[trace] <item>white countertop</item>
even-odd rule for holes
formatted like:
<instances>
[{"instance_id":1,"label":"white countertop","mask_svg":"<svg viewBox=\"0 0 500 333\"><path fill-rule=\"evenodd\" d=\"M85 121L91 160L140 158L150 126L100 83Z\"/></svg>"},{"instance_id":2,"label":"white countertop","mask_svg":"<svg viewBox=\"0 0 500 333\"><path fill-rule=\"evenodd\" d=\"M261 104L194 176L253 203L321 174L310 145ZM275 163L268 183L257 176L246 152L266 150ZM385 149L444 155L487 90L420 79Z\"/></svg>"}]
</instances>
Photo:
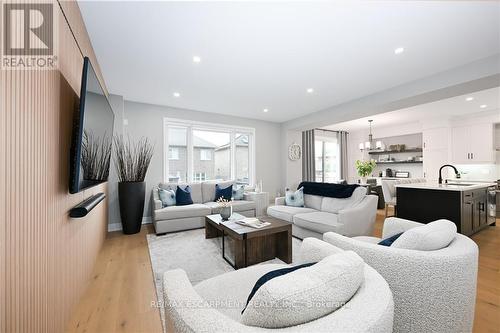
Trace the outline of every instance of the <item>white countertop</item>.
<instances>
[{"instance_id":1,"label":"white countertop","mask_svg":"<svg viewBox=\"0 0 500 333\"><path fill-rule=\"evenodd\" d=\"M496 186L496 183L488 183L466 182L460 182L466 184L473 184L469 186L462 186L450 184L439 184L436 182L429 182L427 183L421 183L399 184L395 185L398 189L399 187L404 188L427 189L436 190L459 191L465 191L478 189L485 188L491 186Z\"/></svg>"}]
</instances>

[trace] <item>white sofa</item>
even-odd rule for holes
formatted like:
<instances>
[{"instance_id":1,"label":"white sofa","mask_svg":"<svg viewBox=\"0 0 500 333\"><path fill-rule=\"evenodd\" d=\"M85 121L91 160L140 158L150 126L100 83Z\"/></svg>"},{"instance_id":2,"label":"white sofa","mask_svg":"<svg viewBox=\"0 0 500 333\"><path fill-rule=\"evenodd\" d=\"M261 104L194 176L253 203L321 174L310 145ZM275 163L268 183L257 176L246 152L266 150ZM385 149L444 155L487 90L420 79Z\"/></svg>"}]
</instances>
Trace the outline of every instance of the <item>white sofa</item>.
<instances>
[{"instance_id":1,"label":"white sofa","mask_svg":"<svg viewBox=\"0 0 500 333\"><path fill-rule=\"evenodd\" d=\"M309 237L322 238L323 233L331 231L347 236L371 235L375 223L378 197L373 195L366 195L367 188L361 186L356 188L350 198L342 199L333 198L314 195L304 194L304 203L305 207L300 207L286 206L284 197L275 198L275 205L267 208L267 215L293 223L292 228L292 232L294 236L302 239Z\"/></svg>"},{"instance_id":2,"label":"white sofa","mask_svg":"<svg viewBox=\"0 0 500 333\"><path fill-rule=\"evenodd\" d=\"M437 332L441 333L464 332L471 332L473 325L478 264L478 247L471 239L458 233L453 241L445 248L432 251L419 251L383 246L376 244L381 239L373 237L357 237L349 238L331 232L324 234L324 240L337 247L347 250L352 250L362 257L366 263L375 269L386 279L394 295L395 307L394 332ZM383 234L384 239L423 224L398 218L389 218L384 221Z\"/></svg>"},{"instance_id":3,"label":"white sofa","mask_svg":"<svg viewBox=\"0 0 500 333\"><path fill-rule=\"evenodd\" d=\"M392 294L385 280L372 268L365 264L364 273L364 282L351 299L341 308L327 315L300 325L283 328L268 329L244 325L241 321L241 311L255 283L261 276L270 271L289 266L282 264L262 264L230 272L204 281L193 287L184 271L179 269L164 272L163 281L164 301L167 332L229 332L233 333L246 332L370 332L378 333L392 332L393 316L394 307ZM341 250L314 238L304 239L300 252L300 263L316 262Z\"/></svg>"},{"instance_id":4,"label":"white sofa","mask_svg":"<svg viewBox=\"0 0 500 333\"><path fill-rule=\"evenodd\" d=\"M205 215L216 214L220 211L219 205L215 201L215 185L218 184L223 188L235 183L232 181L206 181L199 183L160 183L152 189L152 218L156 234L160 234L205 227ZM171 206L163 207L162 203L159 197L158 188L169 189L176 190L178 185L184 188L188 184L191 189L191 196L194 204L179 206ZM244 193L244 200L234 200L232 203L233 211L248 217L255 217L256 203L250 199L251 195Z\"/></svg>"}]
</instances>

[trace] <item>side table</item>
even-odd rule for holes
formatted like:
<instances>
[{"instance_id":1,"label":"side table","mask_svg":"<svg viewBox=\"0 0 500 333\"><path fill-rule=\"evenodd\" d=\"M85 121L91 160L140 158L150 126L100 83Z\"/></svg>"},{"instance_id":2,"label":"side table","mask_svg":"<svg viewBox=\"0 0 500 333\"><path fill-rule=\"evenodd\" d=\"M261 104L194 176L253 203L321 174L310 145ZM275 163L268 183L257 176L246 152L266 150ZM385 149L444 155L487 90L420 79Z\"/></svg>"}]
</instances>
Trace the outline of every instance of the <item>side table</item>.
<instances>
[{"instance_id":1,"label":"side table","mask_svg":"<svg viewBox=\"0 0 500 333\"><path fill-rule=\"evenodd\" d=\"M267 211L267 208L269 204L269 193L267 192L245 192L244 196L245 200L254 201L256 204L256 216L262 216L266 215Z\"/></svg>"}]
</instances>

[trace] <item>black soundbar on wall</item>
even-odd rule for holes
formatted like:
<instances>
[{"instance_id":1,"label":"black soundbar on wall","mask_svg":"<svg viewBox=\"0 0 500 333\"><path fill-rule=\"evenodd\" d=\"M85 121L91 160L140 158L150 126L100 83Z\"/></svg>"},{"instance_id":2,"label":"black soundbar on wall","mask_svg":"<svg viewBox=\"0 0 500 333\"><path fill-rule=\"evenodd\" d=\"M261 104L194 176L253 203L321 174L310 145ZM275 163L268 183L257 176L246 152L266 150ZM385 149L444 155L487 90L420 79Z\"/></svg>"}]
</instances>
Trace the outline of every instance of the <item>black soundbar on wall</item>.
<instances>
[{"instance_id":1,"label":"black soundbar on wall","mask_svg":"<svg viewBox=\"0 0 500 333\"><path fill-rule=\"evenodd\" d=\"M85 216L94 208L105 198L105 194L103 193L98 193L88 198L70 210L70 217L75 218L80 218Z\"/></svg>"}]
</instances>

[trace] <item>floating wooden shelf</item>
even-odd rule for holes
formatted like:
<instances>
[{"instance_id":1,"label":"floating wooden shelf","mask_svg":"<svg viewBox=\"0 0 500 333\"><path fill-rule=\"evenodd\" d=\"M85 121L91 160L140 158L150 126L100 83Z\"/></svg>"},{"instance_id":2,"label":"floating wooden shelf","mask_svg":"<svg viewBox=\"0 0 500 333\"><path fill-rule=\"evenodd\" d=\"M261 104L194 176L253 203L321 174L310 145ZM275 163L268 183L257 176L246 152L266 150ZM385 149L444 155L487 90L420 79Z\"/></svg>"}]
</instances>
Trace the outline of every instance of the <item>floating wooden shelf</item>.
<instances>
[{"instance_id":1,"label":"floating wooden shelf","mask_svg":"<svg viewBox=\"0 0 500 333\"><path fill-rule=\"evenodd\" d=\"M423 163L423 161L376 161L377 164L419 164Z\"/></svg>"},{"instance_id":2,"label":"floating wooden shelf","mask_svg":"<svg viewBox=\"0 0 500 333\"><path fill-rule=\"evenodd\" d=\"M423 151L422 148L415 148L411 149L407 149L402 151L370 151L367 153L373 155L386 154L391 154L404 153L421 152Z\"/></svg>"}]
</instances>

